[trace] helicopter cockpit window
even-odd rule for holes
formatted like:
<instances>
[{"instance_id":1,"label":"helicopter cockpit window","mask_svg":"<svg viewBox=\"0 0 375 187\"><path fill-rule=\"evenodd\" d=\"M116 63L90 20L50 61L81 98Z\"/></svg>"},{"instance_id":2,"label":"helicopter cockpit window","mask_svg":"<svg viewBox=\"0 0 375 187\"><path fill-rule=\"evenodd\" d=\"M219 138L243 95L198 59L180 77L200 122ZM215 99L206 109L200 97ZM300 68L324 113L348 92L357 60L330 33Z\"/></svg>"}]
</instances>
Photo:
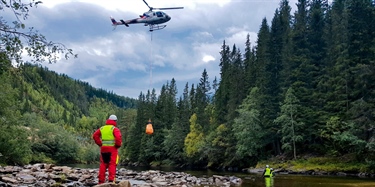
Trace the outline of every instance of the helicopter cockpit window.
<instances>
[{"instance_id":1,"label":"helicopter cockpit window","mask_svg":"<svg viewBox=\"0 0 375 187\"><path fill-rule=\"evenodd\" d=\"M163 17L163 16L162 12L156 12L157 17Z\"/></svg>"}]
</instances>

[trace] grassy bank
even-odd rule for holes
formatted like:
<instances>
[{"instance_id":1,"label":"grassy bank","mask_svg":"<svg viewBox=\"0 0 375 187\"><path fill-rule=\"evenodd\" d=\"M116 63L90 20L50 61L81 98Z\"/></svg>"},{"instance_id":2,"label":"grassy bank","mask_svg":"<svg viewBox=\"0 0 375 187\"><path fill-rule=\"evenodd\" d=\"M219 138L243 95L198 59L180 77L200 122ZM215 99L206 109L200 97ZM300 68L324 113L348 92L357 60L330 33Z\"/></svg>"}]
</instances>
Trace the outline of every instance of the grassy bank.
<instances>
[{"instance_id":1,"label":"grassy bank","mask_svg":"<svg viewBox=\"0 0 375 187\"><path fill-rule=\"evenodd\" d=\"M264 168L266 164L275 169L282 169L294 171L298 172L305 171L333 172L357 173L373 173L374 171L369 163L365 163L356 161L353 157L349 156L344 156L340 157L309 157L301 158L294 160L286 160L276 157L258 162L256 168Z\"/></svg>"}]
</instances>

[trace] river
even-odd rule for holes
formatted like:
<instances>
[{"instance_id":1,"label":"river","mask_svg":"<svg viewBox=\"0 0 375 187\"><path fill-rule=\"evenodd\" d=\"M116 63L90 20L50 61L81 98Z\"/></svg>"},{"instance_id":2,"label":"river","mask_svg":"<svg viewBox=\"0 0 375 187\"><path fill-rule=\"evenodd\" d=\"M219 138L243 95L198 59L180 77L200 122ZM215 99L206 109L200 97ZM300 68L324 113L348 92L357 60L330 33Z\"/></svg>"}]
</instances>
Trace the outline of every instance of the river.
<instances>
[{"instance_id":1,"label":"river","mask_svg":"<svg viewBox=\"0 0 375 187\"><path fill-rule=\"evenodd\" d=\"M253 174L242 172L217 171L209 170L193 170L176 168L162 167L140 167L118 166L118 168L124 168L135 171L158 170L169 172L172 171L184 172L192 175L198 177L203 177L215 175L231 176L235 176L243 179L242 187L375 187L375 178L347 177L349 176L320 176L300 175L296 175L278 174L272 178L262 178L261 173L257 174ZM68 165L66 166L81 168L98 168L99 164L93 165L81 165Z\"/></svg>"}]
</instances>

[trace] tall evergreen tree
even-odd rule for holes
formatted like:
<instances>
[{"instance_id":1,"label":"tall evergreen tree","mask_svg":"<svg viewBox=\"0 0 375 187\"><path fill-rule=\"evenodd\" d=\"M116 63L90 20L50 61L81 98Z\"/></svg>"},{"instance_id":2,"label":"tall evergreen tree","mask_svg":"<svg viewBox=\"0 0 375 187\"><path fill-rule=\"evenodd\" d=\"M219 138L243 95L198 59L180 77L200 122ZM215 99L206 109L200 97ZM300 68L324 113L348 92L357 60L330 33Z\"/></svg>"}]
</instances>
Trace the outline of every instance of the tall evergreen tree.
<instances>
[{"instance_id":1,"label":"tall evergreen tree","mask_svg":"<svg viewBox=\"0 0 375 187\"><path fill-rule=\"evenodd\" d=\"M246 38L245 47L245 51L243 60L245 76L245 89L244 87L245 95L247 95L248 94L251 88L255 87L258 74L259 68L255 62L255 52L254 48L251 47L250 37L249 33Z\"/></svg>"},{"instance_id":2,"label":"tall evergreen tree","mask_svg":"<svg viewBox=\"0 0 375 187\"><path fill-rule=\"evenodd\" d=\"M189 99L191 107L192 113L195 113L197 109L196 93L196 90L194 84L192 84L191 87L189 94Z\"/></svg>"},{"instance_id":3,"label":"tall evergreen tree","mask_svg":"<svg viewBox=\"0 0 375 187\"><path fill-rule=\"evenodd\" d=\"M137 112L136 123L134 124L130 124L128 133L126 141L126 157L130 159L128 160L132 162L137 162L140 155L141 150L139 145L141 145L141 141L144 130L144 126L145 122L149 116L147 116L147 106L145 94L141 93L140 94L138 98L138 107Z\"/></svg>"},{"instance_id":4,"label":"tall evergreen tree","mask_svg":"<svg viewBox=\"0 0 375 187\"><path fill-rule=\"evenodd\" d=\"M149 164L153 161L159 161L162 159L162 155L164 155L160 146L164 138L163 129L163 125L161 121L157 117L156 109L158 100L156 97L155 89L151 90L153 91L148 90L147 94L145 97L145 105L143 109L142 114L137 113L137 123L136 125L139 130L140 138L139 137L140 144L137 145L139 150L138 160L137 161L144 164ZM151 118L153 124L154 134L150 136L145 134L145 130L146 124ZM142 115L139 118L138 115Z\"/></svg>"},{"instance_id":5,"label":"tall evergreen tree","mask_svg":"<svg viewBox=\"0 0 375 187\"><path fill-rule=\"evenodd\" d=\"M297 5L298 9L295 14L295 18L293 34L294 52L292 58L293 67L295 67L292 72L291 84L296 94L302 105L300 114L305 125L305 138L309 145L313 142L313 138L317 128L317 120L320 109L313 105L317 103L318 95L317 84L321 70L324 66L322 62L324 51L324 45L322 41L323 26L324 21L321 1L317 1L313 0L311 3L307 0L300 0ZM319 52L317 48L319 48Z\"/></svg>"},{"instance_id":6,"label":"tall evergreen tree","mask_svg":"<svg viewBox=\"0 0 375 187\"><path fill-rule=\"evenodd\" d=\"M328 7L328 2L325 0L312 0L310 6L308 13L307 32L307 38L309 57L309 63L306 67L306 82L305 93L300 99L309 106L304 118L305 128L305 138L312 147L318 147L315 143L319 136L317 129L321 129L327 119L324 111L323 110L325 103L323 95L325 90L319 86L320 82L325 79L327 64L325 62L327 51L327 45L324 37L324 32L326 20L325 14Z\"/></svg>"},{"instance_id":7,"label":"tall evergreen tree","mask_svg":"<svg viewBox=\"0 0 375 187\"><path fill-rule=\"evenodd\" d=\"M333 4L331 9L328 11L326 31L327 35L326 39L327 43L327 56L326 60L327 64L326 70L327 74L321 84L320 86L324 88L326 92L323 98L325 98L325 104L324 108L327 113L331 116L335 115L341 117L339 118L344 118L345 113L348 109L348 74L349 65L348 52L348 13L345 4L346 0L336 0Z\"/></svg>"},{"instance_id":8,"label":"tall evergreen tree","mask_svg":"<svg viewBox=\"0 0 375 187\"><path fill-rule=\"evenodd\" d=\"M265 133L270 135L276 132L271 132L265 129L268 129L265 123L269 123L270 119L270 113L271 113L269 105L268 86L269 75L267 67L270 62L270 56L271 56L269 47L270 37L270 29L267 23L267 19L264 18L261 25L259 30L258 35L256 50L256 59L255 63L258 68L258 75L256 81L256 86L259 90L259 94L260 106L259 110L260 114L260 120L262 123L262 127ZM264 140L265 145L272 145L274 141L270 137ZM266 152L266 149L262 150Z\"/></svg>"},{"instance_id":9,"label":"tall evergreen tree","mask_svg":"<svg viewBox=\"0 0 375 187\"><path fill-rule=\"evenodd\" d=\"M240 50L234 44L231 52L230 55L230 62L228 72L227 72L230 76L227 77L227 81L229 82L228 87L227 87L229 95L228 96L228 102L227 106L228 110L227 122L232 123L233 119L238 115L236 111L236 110L241 103L244 98L247 94L246 92L245 94L245 74L244 67Z\"/></svg>"},{"instance_id":10,"label":"tall evergreen tree","mask_svg":"<svg viewBox=\"0 0 375 187\"><path fill-rule=\"evenodd\" d=\"M279 132L282 136L282 148L286 151L293 151L293 158L296 159L297 157L297 151L296 142L301 142L303 137L300 133L300 130L303 124L302 122L298 121L299 111L300 106L299 101L295 95L294 96L294 92L293 88L289 88L286 93L284 101L281 106L281 110L280 114L274 121L275 123L279 123L281 125L281 129Z\"/></svg>"},{"instance_id":11,"label":"tall evergreen tree","mask_svg":"<svg viewBox=\"0 0 375 187\"><path fill-rule=\"evenodd\" d=\"M163 151L163 143L167 135L167 131L171 129L172 125L176 121L177 111L176 96L177 92L176 83L173 78L170 83L168 81L166 85L162 86L161 92L159 98L156 103L155 110L155 116L154 123L153 128L154 126L154 132L151 138L148 139L149 145L151 140L153 142L152 147L152 155L149 156L154 157L155 161L160 161L165 159L165 154Z\"/></svg>"},{"instance_id":12,"label":"tall evergreen tree","mask_svg":"<svg viewBox=\"0 0 375 187\"><path fill-rule=\"evenodd\" d=\"M266 71L267 69L267 65L269 62L270 54L269 50L268 45L270 38L270 29L267 23L267 19L265 18L264 18L261 25L259 30L258 35L256 50L256 62L255 60L256 65L255 66L259 67L258 70L258 75L256 81L256 87L258 87L261 91L261 93L265 94L267 85L268 75Z\"/></svg>"},{"instance_id":13,"label":"tall evergreen tree","mask_svg":"<svg viewBox=\"0 0 375 187\"><path fill-rule=\"evenodd\" d=\"M188 83L186 83L182 96L179 100L177 104L177 114L176 119L172 126L170 130L168 130L167 134L163 143L163 148L167 154L167 158L176 164L181 164L185 162L184 143L185 138L189 132L189 119L191 115L191 109L189 97L189 90Z\"/></svg>"},{"instance_id":14,"label":"tall evergreen tree","mask_svg":"<svg viewBox=\"0 0 375 187\"><path fill-rule=\"evenodd\" d=\"M211 88L207 71L204 69L202 73L202 76L196 90L196 97L195 95L197 108L196 109L197 119L202 126L205 133L209 130L209 117L206 111L206 107L208 106L210 100L209 97L209 93L211 89Z\"/></svg>"},{"instance_id":15,"label":"tall evergreen tree","mask_svg":"<svg viewBox=\"0 0 375 187\"><path fill-rule=\"evenodd\" d=\"M265 115L263 124L265 125L265 128L269 134L270 145L273 147L273 152L277 154L280 153L280 147L279 143L280 139L277 134L273 129L280 129L277 125L272 122L277 116L277 114L279 111L278 103L281 102L282 94L281 83L282 77L283 65L288 58L285 55L288 53L285 53L288 45L288 39L290 32L290 26L291 22L290 13L291 8L290 7L287 0L282 0L279 9L276 10L272 22L270 30L270 36L268 46L267 44L269 55L269 60L265 67L266 79L265 84L264 91L262 91L262 87L259 87L264 94L264 108L262 112Z\"/></svg>"},{"instance_id":16,"label":"tall evergreen tree","mask_svg":"<svg viewBox=\"0 0 375 187\"><path fill-rule=\"evenodd\" d=\"M166 128L169 129L170 129L172 124L175 122L177 114L177 100L176 102L178 90L177 89L176 81L173 77L167 89L168 95L167 93L166 108L166 118L164 119L166 124Z\"/></svg>"},{"instance_id":17,"label":"tall evergreen tree","mask_svg":"<svg viewBox=\"0 0 375 187\"><path fill-rule=\"evenodd\" d=\"M215 105L216 117L218 124L220 124L225 123L227 119L226 118L228 113L227 104L228 106L229 92L229 82L230 74L229 76L230 60L230 53L229 46L227 46L224 40L221 50L220 55L221 53L220 66L220 71L221 79L216 93L215 94Z\"/></svg>"}]
</instances>

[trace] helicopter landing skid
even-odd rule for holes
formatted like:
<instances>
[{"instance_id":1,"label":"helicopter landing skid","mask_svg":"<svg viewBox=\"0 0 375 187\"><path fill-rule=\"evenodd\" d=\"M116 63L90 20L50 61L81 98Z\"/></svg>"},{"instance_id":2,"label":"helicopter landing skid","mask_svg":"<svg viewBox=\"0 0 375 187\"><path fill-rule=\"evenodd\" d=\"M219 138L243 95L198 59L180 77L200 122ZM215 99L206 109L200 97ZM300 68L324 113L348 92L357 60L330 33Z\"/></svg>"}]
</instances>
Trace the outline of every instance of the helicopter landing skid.
<instances>
[{"instance_id":1,"label":"helicopter landing skid","mask_svg":"<svg viewBox=\"0 0 375 187\"><path fill-rule=\"evenodd\" d=\"M168 25L149 25L149 31L151 32L155 30L160 30L166 27Z\"/></svg>"}]
</instances>

